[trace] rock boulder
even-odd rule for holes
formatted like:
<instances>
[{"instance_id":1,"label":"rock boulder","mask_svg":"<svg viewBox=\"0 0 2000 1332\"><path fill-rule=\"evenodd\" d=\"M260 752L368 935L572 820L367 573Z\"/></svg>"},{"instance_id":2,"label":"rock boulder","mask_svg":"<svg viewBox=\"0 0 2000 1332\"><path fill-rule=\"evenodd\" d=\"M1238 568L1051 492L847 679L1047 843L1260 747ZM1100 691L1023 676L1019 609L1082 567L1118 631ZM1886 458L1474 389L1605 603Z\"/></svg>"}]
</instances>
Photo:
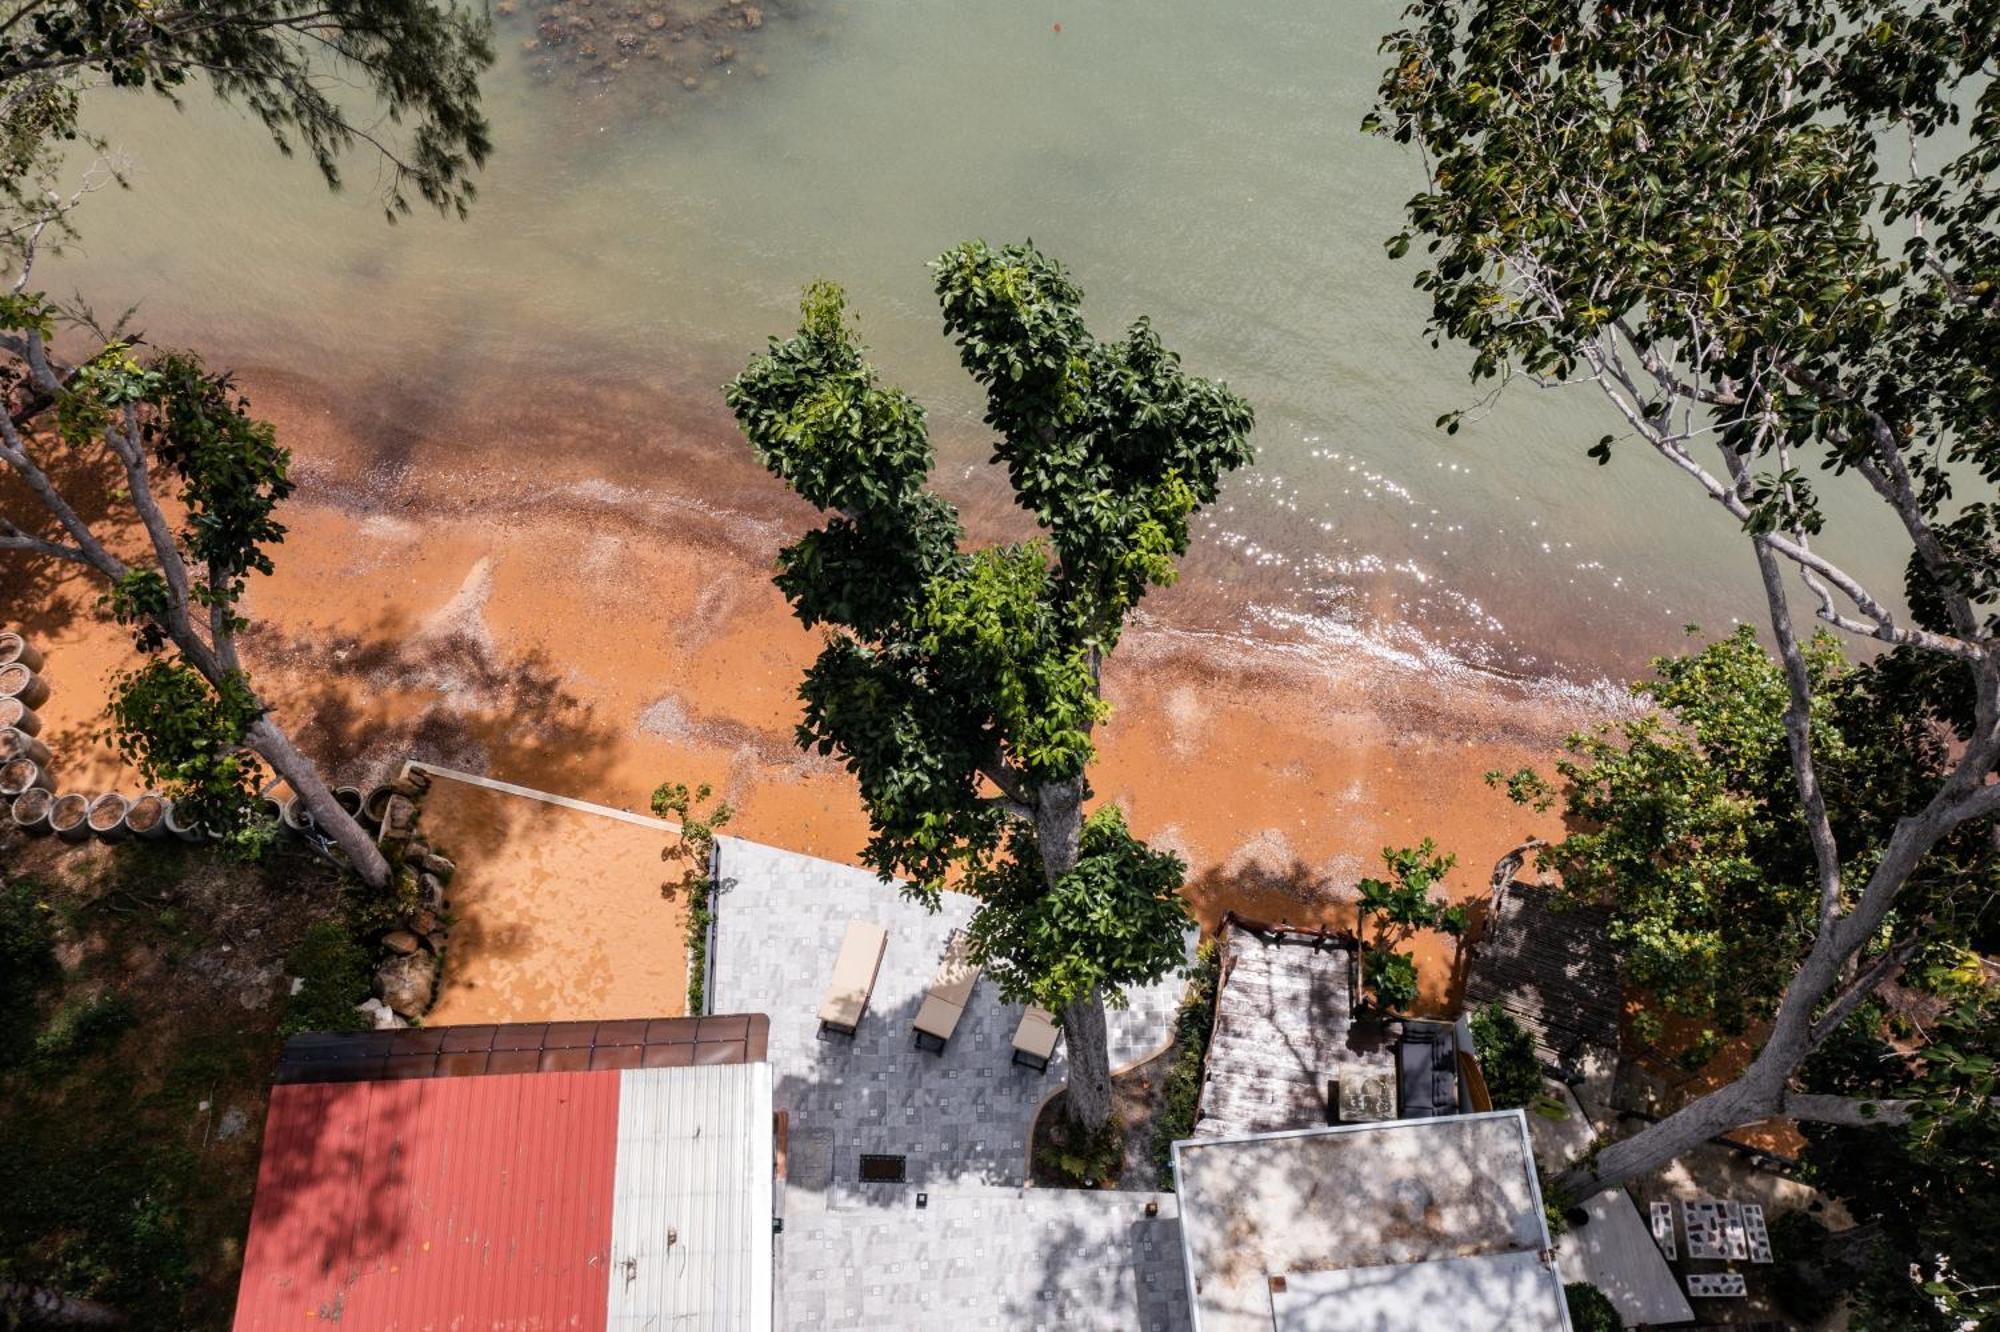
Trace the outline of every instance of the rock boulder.
<instances>
[{"instance_id":1,"label":"rock boulder","mask_svg":"<svg viewBox=\"0 0 2000 1332\"><path fill-rule=\"evenodd\" d=\"M394 1013L405 1018L418 1018L430 1007L435 989L437 966L435 958L427 952L420 950L411 954L392 958L382 964L376 972L375 987L381 998Z\"/></svg>"}]
</instances>

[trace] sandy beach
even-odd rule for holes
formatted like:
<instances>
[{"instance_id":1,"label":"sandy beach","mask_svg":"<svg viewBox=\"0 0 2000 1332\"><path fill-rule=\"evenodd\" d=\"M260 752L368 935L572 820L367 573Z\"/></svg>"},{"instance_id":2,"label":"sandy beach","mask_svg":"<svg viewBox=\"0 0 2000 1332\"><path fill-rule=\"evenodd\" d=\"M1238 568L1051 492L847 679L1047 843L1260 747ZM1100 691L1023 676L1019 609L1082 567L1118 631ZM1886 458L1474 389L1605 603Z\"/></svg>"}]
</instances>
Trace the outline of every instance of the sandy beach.
<instances>
[{"instance_id":1,"label":"sandy beach","mask_svg":"<svg viewBox=\"0 0 2000 1332\"><path fill-rule=\"evenodd\" d=\"M739 452L715 447L733 427L695 398L652 439L603 438L559 406L506 423L510 444L495 445L493 423L438 417L421 426L385 415L392 403L338 398L291 376L244 374L255 408L295 451L300 490L281 515L291 528L272 578L254 581L244 651L260 689L331 779L364 782L409 756L638 812L659 781L710 782L740 810L732 833L836 860L852 860L867 836L865 814L844 771L793 746L797 680L818 647L767 581L776 549L814 519ZM1352 927L1354 881L1377 870L1380 849L1430 836L1459 857L1453 895L1480 897L1496 859L1553 823L1513 807L1481 781L1484 770L1550 761L1565 734L1603 713L1598 695L1450 670L1377 650L1257 639L1185 626L1183 609L1229 591L1200 585L1198 551L1188 581L1149 603L1106 670L1114 717L1102 728L1096 797L1123 804L1136 831L1187 858L1191 902L1206 926L1230 908L1261 919ZM9 565L5 614L47 647L54 694L45 717L67 789L137 785L99 739L104 679L132 659L123 635L93 608L97 589L58 570ZM1419 939L1427 996L1440 999L1452 981L1448 942ZM1009 516L974 497L968 526L1003 530ZM551 879L587 915L592 884Z\"/></svg>"}]
</instances>

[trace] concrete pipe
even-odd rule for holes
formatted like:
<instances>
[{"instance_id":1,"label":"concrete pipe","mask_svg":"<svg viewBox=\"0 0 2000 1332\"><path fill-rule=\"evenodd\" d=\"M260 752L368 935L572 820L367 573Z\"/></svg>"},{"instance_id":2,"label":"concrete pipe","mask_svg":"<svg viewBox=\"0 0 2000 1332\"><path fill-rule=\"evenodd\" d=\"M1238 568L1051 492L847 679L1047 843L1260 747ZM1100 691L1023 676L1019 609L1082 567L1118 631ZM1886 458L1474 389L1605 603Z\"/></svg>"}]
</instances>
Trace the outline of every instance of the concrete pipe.
<instances>
[{"instance_id":1,"label":"concrete pipe","mask_svg":"<svg viewBox=\"0 0 2000 1332\"><path fill-rule=\"evenodd\" d=\"M167 806L164 797L156 792L144 792L132 800L125 816L125 824L134 836L150 840L157 840L166 837L169 831L166 821Z\"/></svg>"},{"instance_id":2,"label":"concrete pipe","mask_svg":"<svg viewBox=\"0 0 2000 1332\"><path fill-rule=\"evenodd\" d=\"M30 671L39 672L44 664L44 654L16 631L0 631L0 665L20 663L26 666Z\"/></svg>"},{"instance_id":3,"label":"concrete pipe","mask_svg":"<svg viewBox=\"0 0 2000 1332\"><path fill-rule=\"evenodd\" d=\"M0 699L0 728L11 728L19 730L30 736L38 735L42 727L40 716L18 698Z\"/></svg>"},{"instance_id":4,"label":"concrete pipe","mask_svg":"<svg viewBox=\"0 0 2000 1332\"><path fill-rule=\"evenodd\" d=\"M389 801L396 793L393 786L385 783L377 785L370 789L364 799L362 807L362 817L369 823L379 828L386 813Z\"/></svg>"},{"instance_id":5,"label":"concrete pipe","mask_svg":"<svg viewBox=\"0 0 2000 1332\"><path fill-rule=\"evenodd\" d=\"M171 801L166 803L163 822L167 832L185 842L198 843L205 840L204 832L198 823L184 818L177 804Z\"/></svg>"},{"instance_id":6,"label":"concrete pipe","mask_svg":"<svg viewBox=\"0 0 2000 1332\"><path fill-rule=\"evenodd\" d=\"M332 793L337 804L352 817L358 818L361 814L364 802L364 795L360 788L348 785L334 787Z\"/></svg>"},{"instance_id":7,"label":"concrete pipe","mask_svg":"<svg viewBox=\"0 0 2000 1332\"><path fill-rule=\"evenodd\" d=\"M312 830L316 827L316 823L302 796L294 795L291 799L283 804L280 811L282 820L285 827L295 833L304 833Z\"/></svg>"},{"instance_id":8,"label":"concrete pipe","mask_svg":"<svg viewBox=\"0 0 2000 1332\"><path fill-rule=\"evenodd\" d=\"M9 808L13 826L29 834L44 834L50 831L50 815L54 800L53 794L45 788L32 787L14 797Z\"/></svg>"},{"instance_id":9,"label":"concrete pipe","mask_svg":"<svg viewBox=\"0 0 2000 1332\"><path fill-rule=\"evenodd\" d=\"M66 793L56 797L51 808L51 826L57 835L66 841L79 842L86 840L90 834L88 819L91 808L91 797L78 793Z\"/></svg>"},{"instance_id":10,"label":"concrete pipe","mask_svg":"<svg viewBox=\"0 0 2000 1332\"><path fill-rule=\"evenodd\" d=\"M123 841L131 834L125 820L131 803L121 795L113 792L101 795L91 802L87 820L90 831L103 840L109 842Z\"/></svg>"},{"instance_id":11,"label":"concrete pipe","mask_svg":"<svg viewBox=\"0 0 2000 1332\"><path fill-rule=\"evenodd\" d=\"M46 702L49 692L47 683L24 663L17 662L0 666L0 698L18 698L26 708L33 709L39 708Z\"/></svg>"},{"instance_id":12,"label":"concrete pipe","mask_svg":"<svg viewBox=\"0 0 2000 1332\"><path fill-rule=\"evenodd\" d=\"M40 765L47 765L52 755L46 744L19 728L8 727L0 730L0 761L18 758L27 758Z\"/></svg>"}]
</instances>

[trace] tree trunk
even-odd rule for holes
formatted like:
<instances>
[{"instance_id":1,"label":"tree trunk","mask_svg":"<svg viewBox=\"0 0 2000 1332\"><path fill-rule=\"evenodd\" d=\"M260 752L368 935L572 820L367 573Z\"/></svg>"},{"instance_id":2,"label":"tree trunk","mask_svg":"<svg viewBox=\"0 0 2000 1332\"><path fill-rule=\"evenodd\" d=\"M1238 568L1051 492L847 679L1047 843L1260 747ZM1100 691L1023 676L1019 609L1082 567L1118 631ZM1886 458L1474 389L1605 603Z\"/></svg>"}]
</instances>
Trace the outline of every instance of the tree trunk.
<instances>
[{"instance_id":1,"label":"tree trunk","mask_svg":"<svg viewBox=\"0 0 2000 1332\"><path fill-rule=\"evenodd\" d=\"M1064 1007L1064 1036L1067 1047L1067 1108L1076 1122L1093 1129L1101 1127L1111 1114L1111 1076L1106 1015L1101 992L1095 989ZM1076 866L1080 854L1082 778L1043 784L1038 788L1035 808L1038 851L1042 859L1045 881L1052 888Z\"/></svg>"},{"instance_id":2,"label":"tree trunk","mask_svg":"<svg viewBox=\"0 0 2000 1332\"><path fill-rule=\"evenodd\" d=\"M1698 1147L1712 1137L1767 1117L1771 1111L1753 1104L1762 1090L1752 1084L1758 1072L1754 1064L1740 1079L1702 1097L1633 1136L1609 1144L1593 1157L1586 1156L1560 1175L1553 1188L1563 1206L1577 1204L1598 1193L1645 1174Z\"/></svg>"},{"instance_id":3,"label":"tree trunk","mask_svg":"<svg viewBox=\"0 0 2000 1332\"><path fill-rule=\"evenodd\" d=\"M310 760L294 746L287 736L265 715L252 724L246 736L248 743L305 802L319 829L343 850L356 874L372 889L387 888L390 877L389 864L374 840L353 816L340 806Z\"/></svg>"},{"instance_id":4,"label":"tree trunk","mask_svg":"<svg viewBox=\"0 0 2000 1332\"><path fill-rule=\"evenodd\" d=\"M1068 1113L1077 1122L1095 1130L1109 1119L1112 1108L1112 1091L1106 1014L1101 992L1094 990L1064 1008L1064 1036L1067 1047L1068 1077L1066 1087Z\"/></svg>"}]
</instances>

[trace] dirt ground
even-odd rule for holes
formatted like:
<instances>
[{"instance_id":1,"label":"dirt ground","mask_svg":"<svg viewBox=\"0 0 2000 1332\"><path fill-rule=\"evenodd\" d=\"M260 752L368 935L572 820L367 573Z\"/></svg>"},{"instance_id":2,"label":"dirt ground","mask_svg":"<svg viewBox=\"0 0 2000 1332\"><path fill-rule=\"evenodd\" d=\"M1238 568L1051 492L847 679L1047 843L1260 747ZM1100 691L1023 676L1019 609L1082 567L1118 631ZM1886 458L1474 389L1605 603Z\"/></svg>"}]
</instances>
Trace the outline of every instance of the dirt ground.
<instances>
[{"instance_id":1,"label":"dirt ground","mask_svg":"<svg viewBox=\"0 0 2000 1332\"><path fill-rule=\"evenodd\" d=\"M679 869L661 857L673 833L435 776L421 808L423 830L458 866L451 885L452 936L437 1001L425 1020L430 1025L680 1016L687 1010L686 902L678 895Z\"/></svg>"}]
</instances>

